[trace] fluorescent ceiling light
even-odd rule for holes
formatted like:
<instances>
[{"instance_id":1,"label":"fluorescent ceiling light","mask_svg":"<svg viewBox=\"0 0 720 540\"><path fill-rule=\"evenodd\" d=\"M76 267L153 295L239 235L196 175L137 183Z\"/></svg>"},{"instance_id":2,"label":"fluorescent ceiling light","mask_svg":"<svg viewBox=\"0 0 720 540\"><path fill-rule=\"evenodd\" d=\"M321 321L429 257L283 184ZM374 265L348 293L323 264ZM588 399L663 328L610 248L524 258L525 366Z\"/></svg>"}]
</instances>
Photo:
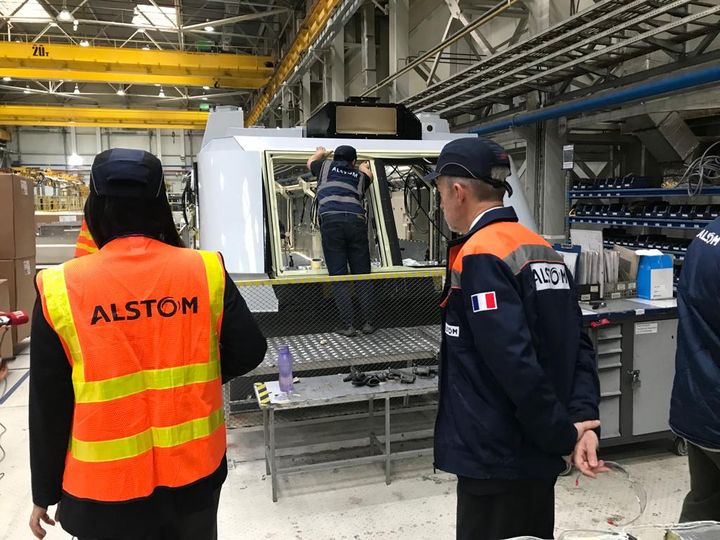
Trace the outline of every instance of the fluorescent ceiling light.
<instances>
[{"instance_id":1,"label":"fluorescent ceiling light","mask_svg":"<svg viewBox=\"0 0 720 540\"><path fill-rule=\"evenodd\" d=\"M165 98L163 97L167 97L166 96L162 87L161 87L159 92L158 97Z\"/></svg>"},{"instance_id":2,"label":"fluorescent ceiling light","mask_svg":"<svg viewBox=\"0 0 720 540\"><path fill-rule=\"evenodd\" d=\"M134 16L132 20L132 24L138 27L145 28L150 28L168 30L177 29L177 14L174 7L156 7L152 5L146 5L138 4L134 10Z\"/></svg>"},{"instance_id":3,"label":"fluorescent ceiling light","mask_svg":"<svg viewBox=\"0 0 720 540\"><path fill-rule=\"evenodd\" d=\"M75 87L73 93L76 94L80 94L80 90L79 89L78 84L75 84Z\"/></svg>"},{"instance_id":4,"label":"fluorescent ceiling light","mask_svg":"<svg viewBox=\"0 0 720 540\"><path fill-rule=\"evenodd\" d=\"M83 39L83 40L80 41L79 45L82 47L88 47L90 44L88 40Z\"/></svg>"},{"instance_id":5,"label":"fluorescent ceiling light","mask_svg":"<svg viewBox=\"0 0 720 540\"><path fill-rule=\"evenodd\" d=\"M4 76L2 80L5 82L9 82L12 81L12 78L8 76Z\"/></svg>"},{"instance_id":6,"label":"fluorescent ceiling light","mask_svg":"<svg viewBox=\"0 0 720 540\"><path fill-rule=\"evenodd\" d=\"M205 25L204 30L207 32L214 32L214 27L210 25L206 26Z\"/></svg>"},{"instance_id":7,"label":"fluorescent ceiling light","mask_svg":"<svg viewBox=\"0 0 720 540\"><path fill-rule=\"evenodd\" d=\"M26 94L30 94L31 92L29 86L26 86L25 90L23 90L23 93Z\"/></svg>"},{"instance_id":8,"label":"fluorescent ceiling light","mask_svg":"<svg viewBox=\"0 0 720 540\"><path fill-rule=\"evenodd\" d=\"M121 88L117 90L116 94L119 96L123 96L125 95L125 91Z\"/></svg>"},{"instance_id":9,"label":"fluorescent ceiling light","mask_svg":"<svg viewBox=\"0 0 720 540\"><path fill-rule=\"evenodd\" d=\"M46 24L53 19L37 0L27 0L27 3L23 0L0 0L0 16L7 18L11 16L11 22Z\"/></svg>"},{"instance_id":10,"label":"fluorescent ceiling light","mask_svg":"<svg viewBox=\"0 0 720 540\"><path fill-rule=\"evenodd\" d=\"M77 31L78 29L79 23L76 19L74 20L73 21L73 31Z\"/></svg>"},{"instance_id":11,"label":"fluorescent ceiling light","mask_svg":"<svg viewBox=\"0 0 720 540\"><path fill-rule=\"evenodd\" d=\"M208 86L203 86L203 88L202 86L203 90L208 90L211 88Z\"/></svg>"},{"instance_id":12,"label":"fluorescent ceiling light","mask_svg":"<svg viewBox=\"0 0 720 540\"><path fill-rule=\"evenodd\" d=\"M202 99L200 100L207 101L208 99L208 97L204 96L200 98Z\"/></svg>"},{"instance_id":13,"label":"fluorescent ceiling light","mask_svg":"<svg viewBox=\"0 0 720 540\"><path fill-rule=\"evenodd\" d=\"M151 48L147 45L144 45L142 48L142 50L149 51L150 49Z\"/></svg>"},{"instance_id":14,"label":"fluorescent ceiling light","mask_svg":"<svg viewBox=\"0 0 720 540\"><path fill-rule=\"evenodd\" d=\"M75 152L74 152L69 156L68 157L68 165L71 166L78 167L83 165L84 161L83 157L79 155Z\"/></svg>"},{"instance_id":15,"label":"fluorescent ceiling light","mask_svg":"<svg viewBox=\"0 0 720 540\"><path fill-rule=\"evenodd\" d=\"M72 22L74 21L74 17L66 7L64 7L58 14L56 18L58 21L65 22Z\"/></svg>"}]
</instances>

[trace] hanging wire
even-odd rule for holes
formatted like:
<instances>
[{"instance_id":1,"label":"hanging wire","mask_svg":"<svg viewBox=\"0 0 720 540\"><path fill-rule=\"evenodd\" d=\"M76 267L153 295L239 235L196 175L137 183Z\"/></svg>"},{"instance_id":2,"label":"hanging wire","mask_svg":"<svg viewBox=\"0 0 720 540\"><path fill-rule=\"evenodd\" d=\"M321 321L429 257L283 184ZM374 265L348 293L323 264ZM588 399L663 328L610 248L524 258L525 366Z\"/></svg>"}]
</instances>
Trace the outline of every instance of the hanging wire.
<instances>
[{"instance_id":1,"label":"hanging wire","mask_svg":"<svg viewBox=\"0 0 720 540\"><path fill-rule=\"evenodd\" d=\"M428 232L417 225L415 221L420 211L425 215L429 222L446 241L451 241L443 230L425 209L419 196L421 186L416 180L420 177L412 170L406 174L402 174L396 167L394 171L402 181L404 186L404 197L405 211L408 216L415 227L423 234ZM410 212L408 195L415 200L417 207L414 213ZM416 181L414 190L409 181L411 175Z\"/></svg>"},{"instance_id":2,"label":"hanging wire","mask_svg":"<svg viewBox=\"0 0 720 540\"><path fill-rule=\"evenodd\" d=\"M702 156L693 161L688 167L678 185L678 187L687 183L688 195L692 197L700 194L704 186L705 182L712 185L716 185L720 184L720 156L710 154L711 150L720 144L719 140L708 147L705 151Z\"/></svg>"},{"instance_id":3,"label":"hanging wire","mask_svg":"<svg viewBox=\"0 0 720 540\"><path fill-rule=\"evenodd\" d=\"M3 389L0 395L0 399L5 396L8 389L8 381L7 377L3 379ZM0 335L0 348L2 345L3 341L8 333L9 327L5 327ZM4 460L6 456L6 452L0 443L0 463ZM7 431L5 425L0 422L0 439ZM5 472L0 472L0 480L5 476Z\"/></svg>"}]
</instances>

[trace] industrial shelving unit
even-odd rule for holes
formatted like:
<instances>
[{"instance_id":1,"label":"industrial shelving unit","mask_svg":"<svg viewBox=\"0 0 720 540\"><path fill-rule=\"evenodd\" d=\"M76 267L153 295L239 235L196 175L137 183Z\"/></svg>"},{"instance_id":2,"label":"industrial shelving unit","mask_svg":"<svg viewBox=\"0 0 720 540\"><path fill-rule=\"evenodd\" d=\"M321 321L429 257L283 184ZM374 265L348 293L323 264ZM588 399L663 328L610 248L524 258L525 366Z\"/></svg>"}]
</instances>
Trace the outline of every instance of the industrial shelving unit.
<instances>
[{"instance_id":1,"label":"industrial shelving unit","mask_svg":"<svg viewBox=\"0 0 720 540\"><path fill-rule=\"evenodd\" d=\"M608 307L598 311L596 326L587 329L596 349L601 394L600 414L603 424L603 444L607 447L634 442L663 440L673 438L667 427L667 396L672 389L675 342L677 338L677 318L674 307L663 312L632 308L646 304L624 300L607 301ZM720 187L706 186L692 197L687 188L634 187L658 184L652 178L625 178L590 181L580 181L567 187L567 208L576 205L567 217L568 226L604 228L604 248L612 248L614 244L630 249L653 248L674 256L676 283L692 236L711 221L713 212L720 213L720 205L712 205L707 197L720 196ZM675 448L680 449L680 442L676 439Z\"/></svg>"},{"instance_id":2,"label":"industrial shelving unit","mask_svg":"<svg viewBox=\"0 0 720 540\"><path fill-rule=\"evenodd\" d=\"M568 191L568 197L573 200L582 199L624 198L654 198L677 197L687 197L691 196L688 192L687 188L632 188L624 189L620 188L608 189L576 189ZM696 195L709 196L720 196L720 187L706 187Z\"/></svg>"},{"instance_id":3,"label":"industrial shelving unit","mask_svg":"<svg viewBox=\"0 0 720 540\"><path fill-rule=\"evenodd\" d=\"M566 192L569 205L580 202L603 201L603 203L581 208L579 213L572 212L567 218L568 228L576 224L582 224L615 228L635 228L660 231L654 235L659 236L668 231L686 232L686 237L666 236L666 241L653 240L645 243L632 240L648 234L629 234L620 241L606 239L604 244L607 249L617 244L631 249L657 249L674 257L675 267L675 285L679 278L679 273L688 249L677 245L679 240L681 245L686 239L688 244L693 236L720 215L720 205L696 201L697 197L706 202L707 198L720 196L720 187L712 186L705 186L696 193L686 187L666 188L653 187L641 188L623 188L619 187L598 189L584 189L574 186ZM647 211L640 215L632 209L631 204L640 204L654 200L661 202L667 199L681 199L688 199L681 204L686 210L681 217L677 209L671 217L669 210L656 215L648 215ZM628 201L627 205L617 209L602 208L609 201Z\"/></svg>"},{"instance_id":4,"label":"industrial shelving unit","mask_svg":"<svg viewBox=\"0 0 720 540\"><path fill-rule=\"evenodd\" d=\"M570 223L583 223L600 225L653 228L689 230L705 228L711 221L709 220L683 220L648 218L605 217L588 217L580 216L568 218Z\"/></svg>"},{"instance_id":5,"label":"industrial shelving unit","mask_svg":"<svg viewBox=\"0 0 720 540\"><path fill-rule=\"evenodd\" d=\"M604 247L609 249L616 245L620 245L629 249L644 249L652 246L641 245L634 243L607 242L604 242ZM678 260L683 261L688 250L680 250L668 249L656 248L661 249L664 253L672 255Z\"/></svg>"}]
</instances>

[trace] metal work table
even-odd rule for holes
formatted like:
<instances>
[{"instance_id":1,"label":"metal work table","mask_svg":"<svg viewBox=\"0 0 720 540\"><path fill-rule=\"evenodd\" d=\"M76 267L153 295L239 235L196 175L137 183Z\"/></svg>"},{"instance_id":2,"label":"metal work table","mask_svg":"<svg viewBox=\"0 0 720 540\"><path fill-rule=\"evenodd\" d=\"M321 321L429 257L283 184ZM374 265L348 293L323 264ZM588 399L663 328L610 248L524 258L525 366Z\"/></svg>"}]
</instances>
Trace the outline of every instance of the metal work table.
<instances>
[{"instance_id":1,"label":"metal work table","mask_svg":"<svg viewBox=\"0 0 720 540\"><path fill-rule=\"evenodd\" d=\"M599 320L605 318L615 321L623 319L643 317L653 317L669 315L676 316L677 310L677 302L675 299L661 300L646 300L638 298L627 298L629 299L610 300L604 301L604 306L597 309L592 309L588 303L580 303L583 314L583 320L587 323Z\"/></svg>"},{"instance_id":2,"label":"metal work table","mask_svg":"<svg viewBox=\"0 0 720 540\"><path fill-rule=\"evenodd\" d=\"M366 365L376 363L411 362L434 358L439 349L441 336L439 325L400 328L383 328L370 335L362 335L350 338L333 333L309 334L268 338L268 351L263 362L253 373L257 375L278 374L276 363L279 348L286 345L292 350L294 371L298 372L314 369L347 368L352 365Z\"/></svg>"},{"instance_id":3,"label":"metal work table","mask_svg":"<svg viewBox=\"0 0 720 540\"><path fill-rule=\"evenodd\" d=\"M387 381L375 387L357 387L348 382L343 382L343 375L329 375L331 376L308 377L295 384L293 393L289 396L279 391L279 384L276 380L265 384L270 401L263 403L265 397L261 389L255 387L256 396L263 414L263 418L266 473L272 476L272 500L277 503L278 478L279 474L287 474L381 462L385 464L386 483L390 485L392 460L427 455L431 452L431 448L409 451L391 452L391 417L390 402L391 398L405 397L430 394L437 391L437 378L417 378L413 384L404 384L394 381ZM370 449L380 452L369 456L305 465L281 467L278 464L275 414L282 411L295 409L361 402L368 401L368 421ZM374 415L374 402L377 398L384 400L384 445L380 441L372 430L372 422Z\"/></svg>"}]
</instances>

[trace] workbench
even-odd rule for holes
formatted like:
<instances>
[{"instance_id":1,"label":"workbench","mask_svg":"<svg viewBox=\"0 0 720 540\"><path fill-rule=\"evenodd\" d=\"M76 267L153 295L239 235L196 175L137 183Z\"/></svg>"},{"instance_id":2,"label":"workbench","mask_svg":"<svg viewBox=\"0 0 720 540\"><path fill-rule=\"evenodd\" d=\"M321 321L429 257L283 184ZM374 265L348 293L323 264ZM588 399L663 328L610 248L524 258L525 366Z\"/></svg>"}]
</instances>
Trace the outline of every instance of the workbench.
<instances>
[{"instance_id":1,"label":"workbench","mask_svg":"<svg viewBox=\"0 0 720 540\"><path fill-rule=\"evenodd\" d=\"M390 446L391 398L437 393L437 379L418 379L412 386L388 381L375 388L357 387L342 381L343 374L304 377L288 400L281 398L277 381L266 382L266 386L273 398L270 403L260 405L263 417L266 468L272 479L273 501L277 500L278 476L284 474L380 462L385 463L386 482L390 483L391 461L402 457L422 455L419 451L392 453ZM581 304L583 321L596 348L601 392L600 415L604 447L671 438L668 423L670 400L675 369L675 352L677 344L677 302L673 300L651 301L633 298L606 301L593 310L589 304ZM368 401L368 422L373 420L375 400L384 401L385 429L383 444L369 428L370 448L377 452L370 456L310 465L282 466L278 464L276 414L289 410ZM404 340L407 347L417 347L424 350L427 357L432 357L440 344L439 328L422 327L412 330L423 334L421 340ZM328 336L327 345L323 346L324 352L342 362L340 353L336 349L347 339ZM354 346L359 360L366 341L384 345L385 339L383 334L361 338ZM301 358L310 357L313 348L305 345L292 351ZM675 452L684 453L684 441L675 439ZM401 348L394 348L396 356L407 352ZM408 338L400 333L393 338ZM387 339L389 348L394 340Z\"/></svg>"},{"instance_id":2,"label":"workbench","mask_svg":"<svg viewBox=\"0 0 720 540\"><path fill-rule=\"evenodd\" d=\"M391 399L431 394L437 392L437 377L427 378L417 377L413 384L405 384L395 381L386 381L375 387L362 386L358 387L343 381L344 374L304 378L295 384L293 392L288 395L280 392L278 381L271 381L262 386L255 386L256 397L263 414L264 439L266 474L271 476L273 502L277 502L279 475L345 467L373 463L384 463L386 483L390 485L392 461L409 457L416 457L432 454L432 447L409 451L393 452L391 446ZM362 402L368 401L368 436L371 455L341 460L326 461L321 463L287 466L280 466L277 453L279 449L277 442L276 415L288 410ZM382 400L384 404L384 430L382 443L375 434L372 427L375 400Z\"/></svg>"},{"instance_id":3,"label":"workbench","mask_svg":"<svg viewBox=\"0 0 720 540\"><path fill-rule=\"evenodd\" d=\"M583 319L596 348L601 392L600 415L604 447L630 443L672 438L668 425L670 401L675 369L675 354L677 343L677 300L665 300L651 301L633 298L606 301L603 306L593 310L588 304L581 304ZM685 450L685 442L675 438L675 451L682 454Z\"/></svg>"}]
</instances>

